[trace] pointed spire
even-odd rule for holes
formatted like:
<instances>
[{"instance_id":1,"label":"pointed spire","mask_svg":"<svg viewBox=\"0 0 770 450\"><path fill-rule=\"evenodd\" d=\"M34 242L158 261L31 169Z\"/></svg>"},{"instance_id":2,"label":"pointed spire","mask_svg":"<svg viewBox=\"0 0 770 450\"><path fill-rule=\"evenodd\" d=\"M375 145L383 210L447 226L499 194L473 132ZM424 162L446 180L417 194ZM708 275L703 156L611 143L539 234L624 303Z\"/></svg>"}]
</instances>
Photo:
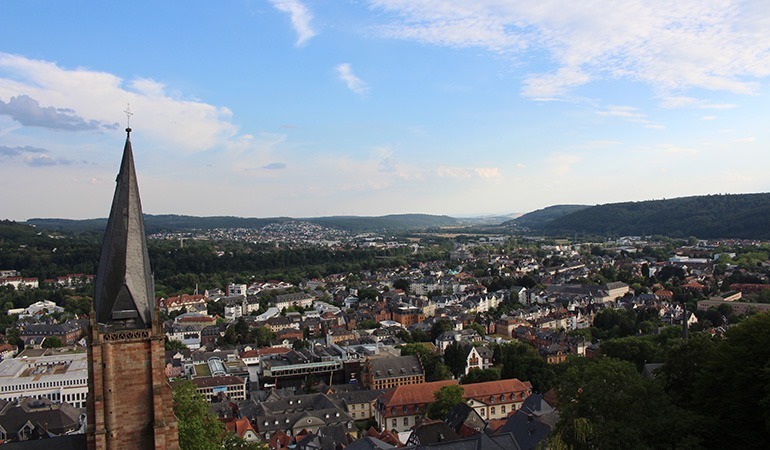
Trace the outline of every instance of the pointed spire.
<instances>
[{"instance_id":1,"label":"pointed spire","mask_svg":"<svg viewBox=\"0 0 770 450\"><path fill-rule=\"evenodd\" d=\"M127 136L111 210L104 236L95 284L94 307L96 322L116 329L151 328L154 313L154 286L150 268L140 199L130 139L131 128L126 128Z\"/></svg>"}]
</instances>

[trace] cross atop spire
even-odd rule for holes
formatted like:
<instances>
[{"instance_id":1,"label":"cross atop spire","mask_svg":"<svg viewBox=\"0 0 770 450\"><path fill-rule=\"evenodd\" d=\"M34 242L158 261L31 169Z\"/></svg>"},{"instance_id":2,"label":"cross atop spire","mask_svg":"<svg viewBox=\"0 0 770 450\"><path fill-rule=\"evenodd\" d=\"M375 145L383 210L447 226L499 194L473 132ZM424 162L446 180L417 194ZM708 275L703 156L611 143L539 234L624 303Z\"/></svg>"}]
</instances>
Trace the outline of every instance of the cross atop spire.
<instances>
[{"instance_id":1,"label":"cross atop spire","mask_svg":"<svg viewBox=\"0 0 770 450\"><path fill-rule=\"evenodd\" d=\"M127 119L127 127L125 130L127 133L128 138L130 138L130 133L132 130L130 127L130 118L133 114L130 110L130 103L127 103L127 108L123 111L126 115Z\"/></svg>"}]
</instances>

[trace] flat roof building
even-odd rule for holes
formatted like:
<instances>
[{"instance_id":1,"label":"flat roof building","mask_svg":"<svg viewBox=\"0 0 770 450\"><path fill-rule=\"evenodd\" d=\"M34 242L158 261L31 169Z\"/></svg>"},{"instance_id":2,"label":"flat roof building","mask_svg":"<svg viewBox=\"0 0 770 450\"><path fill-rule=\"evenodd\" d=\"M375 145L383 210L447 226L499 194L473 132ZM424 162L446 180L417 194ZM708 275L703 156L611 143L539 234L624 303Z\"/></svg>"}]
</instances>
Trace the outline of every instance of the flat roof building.
<instances>
[{"instance_id":1,"label":"flat roof building","mask_svg":"<svg viewBox=\"0 0 770 450\"><path fill-rule=\"evenodd\" d=\"M0 399L10 401L23 397L42 398L47 398L55 402L67 402L77 408L85 408L88 389L88 366L86 353L65 353L56 355L42 356L25 356L7 359L0 362Z\"/></svg>"}]
</instances>

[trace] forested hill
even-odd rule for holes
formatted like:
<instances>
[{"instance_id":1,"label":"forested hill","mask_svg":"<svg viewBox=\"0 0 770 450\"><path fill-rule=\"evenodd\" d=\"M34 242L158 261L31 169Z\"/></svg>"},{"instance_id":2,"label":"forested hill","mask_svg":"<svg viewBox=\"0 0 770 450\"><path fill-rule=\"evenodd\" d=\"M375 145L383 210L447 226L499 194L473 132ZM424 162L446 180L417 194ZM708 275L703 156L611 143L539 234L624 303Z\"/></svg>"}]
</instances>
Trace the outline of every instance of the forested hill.
<instances>
[{"instance_id":1,"label":"forested hill","mask_svg":"<svg viewBox=\"0 0 770 450\"><path fill-rule=\"evenodd\" d=\"M182 231L195 229L242 228L258 229L270 224L297 220L354 232L399 231L406 231L418 229L433 228L456 225L457 220L448 216L442 216L419 214L390 215L375 217L344 216L313 218L294 219L286 217L270 218L247 218L226 216L206 217L175 215L153 215L145 214L145 225L147 233L153 233L163 231ZM106 226L107 218L78 220L64 219L33 218L25 222L41 229L68 232L102 232Z\"/></svg>"},{"instance_id":2,"label":"forested hill","mask_svg":"<svg viewBox=\"0 0 770 450\"><path fill-rule=\"evenodd\" d=\"M546 223L571 213L591 207L587 205L554 205L522 215L510 221L500 224L503 226L512 226L531 229L541 229Z\"/></svg>"},{"instance_id":3,"label":"forested hill","mask_svg":"<svg viewBox=\"0 0 770 450\"><path fill-rule=\"evenodd\" d=\"M594 206L570 213L546 222L538 227L529 227L533 231L553 234L560 233L574 233L604 235L662 235L674 237L725 238L770 239L770 193L721 195L698 196L661 200L607 204Z\"/></svg>"}]
</instances>

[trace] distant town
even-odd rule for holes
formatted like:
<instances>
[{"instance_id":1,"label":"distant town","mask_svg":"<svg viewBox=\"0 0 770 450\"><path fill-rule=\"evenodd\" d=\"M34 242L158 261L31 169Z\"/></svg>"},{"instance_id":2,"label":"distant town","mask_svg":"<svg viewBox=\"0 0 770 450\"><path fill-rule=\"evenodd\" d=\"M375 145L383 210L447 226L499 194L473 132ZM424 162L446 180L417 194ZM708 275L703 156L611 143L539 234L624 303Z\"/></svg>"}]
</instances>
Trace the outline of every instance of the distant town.
<instances>
[{"instance_id":1,"label":"distant town","mask_svg":"<svg viewBox=\"0 0 770 450\"><path fill-rule=\"evenodd\" d=\"M580 359L593 360L611 357L631 362L643 379L654 379L673 343L696 333L719 339L748 316L770 311L769 244L746 240L685 240L632 236L592 242L517 236L443 236L443 247L425 239L373 233L355 234L300 221L292 221L260 229L221 229L152 234L149 242L171 242L178 247L203 245L221 259L227 252L209 244L227 242L276 245L289 251L294 247L321 247L333 252L360 249L401 249L407 264L304 278L297 283L277 279L233 278L221 285L193 286L156 299L165 337L165 374L172 386L189 382L228 431L242 440L272 448L453 448L461 442L478 441L479 448L529 448L552 444L564 403L556 393L562 368ZM94 274L72 273L44 279L30 277L22 265L0 269L5 328L0 347L0 439L10 442L85 432L88 379L85 335ZM446 401L457 394L460 402Z\"/></svg>"}]
</instances>

